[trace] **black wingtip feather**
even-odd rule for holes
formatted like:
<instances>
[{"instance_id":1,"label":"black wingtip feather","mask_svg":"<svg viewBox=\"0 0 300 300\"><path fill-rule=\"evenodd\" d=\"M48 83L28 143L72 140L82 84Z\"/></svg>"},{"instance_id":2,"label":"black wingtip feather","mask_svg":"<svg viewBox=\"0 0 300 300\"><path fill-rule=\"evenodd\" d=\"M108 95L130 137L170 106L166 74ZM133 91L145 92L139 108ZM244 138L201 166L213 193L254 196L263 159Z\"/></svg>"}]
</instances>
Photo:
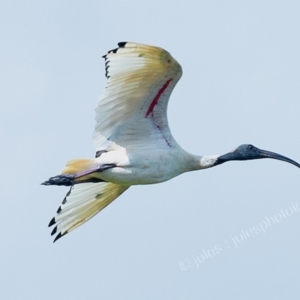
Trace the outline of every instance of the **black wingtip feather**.
<instances>
[{"instance_id":1,"label":"black wingtip feather","mask_svg":"<svg viewBox=\"0 0 300 300\"><path fill-rule=\"evenodd\" d=\"M57 211L57 214L59 214L62 209L61 210L61 206L60 205Z\"/></svg>"},{"instance_id":2,"label":"black wingtip feather","mask_svg":"<svg viewBox=\"0 0 300 300\"><path fill-rule=\"evenodd\" d=\"M55 234L57 231L57 226L55 226L51 233L51 236Z\"/></svg>"},{"instance_id":3,"label":"black wingtip feather","mask_svg":"<svg viewBox=\"0 0 300 300\"><path fill-rule=\"evenodd\" d=\"M54 216L49 223L48 226L49 227L50 227L56 223L55 218Z\"/></svg>"},{"instance_id":4,"label":"black wingtip feather","mask_svg":"<svg viewBox=\"0 0 300 300\"><path fill-rule=\"evenodd\" d=\"M115 49L110 50L108 53L116 53L119 48L115 48Z\"/></svg>"},{"instance_id":5,"label":"black wingtip feather","mask_svg":"<svg viewBox=\"0 0 300 300\"><path fill-rule=\"evenodd\" d=\"M62 234L61 231L56 237L53 242L54 243L55 242L63 236L67 234L69 232L67 231Z\"/></svg>"},{"instance_id":6,"label":"black wingtip feather","mask_svg":"<svg viewBox=\"0 0 300 300\"><path fill-rule=\"evenodd\" d=\"M126 42L119 42L118 44L119 48L117 48L113 49L107 52L109 53L102 56L102 58L106 59L108 54L113 53L116 53L118 49L121 48L126 47L124 46L128 43Z\"/></svg>"},{"instance_id":7,"label":"black wingtip feather","mask_svg":"<svg viewBox=\"0 0 300 300\"><path fill-rule=\"evenodd\" d=\"M118 45L120 47L126 47L124 46L128 43L126 42L119 42Z\"/></svg>"}]
</instances>

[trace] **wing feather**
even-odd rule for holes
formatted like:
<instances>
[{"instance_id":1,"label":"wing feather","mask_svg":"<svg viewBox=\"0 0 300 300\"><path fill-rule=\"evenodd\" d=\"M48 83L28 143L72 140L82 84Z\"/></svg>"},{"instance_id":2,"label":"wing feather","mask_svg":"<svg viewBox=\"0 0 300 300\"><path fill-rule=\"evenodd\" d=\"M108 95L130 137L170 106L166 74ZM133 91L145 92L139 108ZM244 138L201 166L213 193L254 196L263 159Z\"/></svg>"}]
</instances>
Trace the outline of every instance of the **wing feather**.
<instances>
[{"instance_id":1,"label":"wing feather","mask_svg":"<svg viewBox=\"0 0 300 300\"><path fill-rule=\"evenodd\" d=\"M96 110L96 126L94 134L94 142L97 150L102 150L107 148L111 141L128 148L133 141L127 139L130 135L135 134L135 141L141 138L148 139L153 136L153 120L147 113L151 104L162 88L169 81L170 83L159 97L159 102L153 105L153 114L160 110L162 111L157 113L157 117L165 119L162 123L168 128L166 113L167 105L169 97L174 87L181 76L182 72L181 67L175 59L166 51L161 48L152 46L128 42L119 43L119 48L110 51L105 56L106 75L108 79L106 88L99 100Z\"/></svg>"},{"instance_id":2,"label":"wing feather","mask_svg":"<svg viewBox=\"0 0 300 300\"><path fill-rule=\"evenodd\" d=\"M131 149L139 151L146 148L150 150L162 146L170 145L173 140L168 125L166 113L169 98L172 91L182 74L181 66L177 62L169 53L162 48L127 42L121 42L119 47L110 51L104 56L107 81L107 86L100 98L96 110L96 126L94 134L94 141L97 151L105 150L107 151L122 147L129 153ZM125 191L130 186L123 186L108 182L100 182L98 183L82 183L72 186L57 211L57 215L50 221L49 226L55 225L51 235L57 234L54 241L83 224L99 212Z\"/></svg>"},{"instance_id":3,"label":"wing feather","mask_svg":"<svg viewBox=\"0 0 300 300\"><path fill-rule=\"evenodd\" d=\"M122 186L107 182L103 182L99 183L85 183L74 185L67 194L57 212L57 215L50 221L49 226L56 225L52 231L52 235L58 233L54 241L78 227L90 219L103 209L126 190L130 186Z\"/></svg>"}]
</instances>

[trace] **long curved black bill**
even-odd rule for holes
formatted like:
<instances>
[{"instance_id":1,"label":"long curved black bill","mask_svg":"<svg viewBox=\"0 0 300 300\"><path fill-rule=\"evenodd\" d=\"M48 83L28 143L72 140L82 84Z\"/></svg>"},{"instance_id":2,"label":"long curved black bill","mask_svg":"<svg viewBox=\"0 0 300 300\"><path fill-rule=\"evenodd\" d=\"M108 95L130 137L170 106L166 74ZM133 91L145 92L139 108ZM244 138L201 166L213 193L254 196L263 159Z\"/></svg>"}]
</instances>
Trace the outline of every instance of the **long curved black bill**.
<instances>
[{"instance_id":1,"label":"long curved black bill","mask_svg":"<svg viewBox=\"0 0 300 300\"><path fill-rule=\"evenodd\" d=\"M289 158L284 156L270 151L264 150L259 149L259 153L257 153L261 156L258 158L270 158L287 162L288 163L290 163L300 168L300 164L293 160Z\"/></svg>"}]
</instances>

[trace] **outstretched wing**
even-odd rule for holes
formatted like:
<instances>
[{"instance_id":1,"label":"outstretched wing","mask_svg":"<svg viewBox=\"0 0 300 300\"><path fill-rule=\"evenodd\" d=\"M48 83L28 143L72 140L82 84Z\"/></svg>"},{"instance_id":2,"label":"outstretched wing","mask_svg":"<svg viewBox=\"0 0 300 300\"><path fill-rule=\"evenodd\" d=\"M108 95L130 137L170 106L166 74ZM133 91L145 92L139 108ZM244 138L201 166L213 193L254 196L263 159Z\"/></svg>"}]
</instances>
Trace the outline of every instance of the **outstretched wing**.
<instances>
[{"instance_id":1,"label":"outstretched wing","mask_svg":"<svg viewBox=\"0 0 300 300\"><path fill-rule=\"evenodd\" d=\"M94 134L94 140L97 151L97 157L104 152L122 147L125 152L131 149L140 151L143 145L147 145L147 150L150 146L156 148L162 145L171 145L173 141L168 125L166 113L169 96L182 74L181 66L177 62L168 52L158 47L126 42L118 44L119 48L109 51L105 57L107 86L100 99L96 109L96 126ZM49 226L55 225L51 235L57 234L54 241L81 225L94 216L126 190L130 186L123 186L108 182L86 182L73 185L59 208L55 217L50 221Z\"/></svg>"},{"instance_id":2,"label":"outstretched wing","mask_svg":"<svg viewBox=\"0 0 300 300\"><path fill-rule=\"evenodd\" d=\"M166 113L169 96L177 82L180 78L182 73L181 67L175 59L166 51L161 48L128 42L118 43L119 47L110 51L104 56L105 60L107 82L107 86L98 103L96 110L96 126L94 134L94 141L97 151L104 150L117 144L124 147L129 148L142 140L153 139L156 133L159 139L158 130L163 131L169 131Z\"/></svg>"},{"instance_id":3,"label":"outstretched wing","mask_svg":"<svg viewBox=\"0 0 300 300\"><path fill-rule=\"evenodd\" d=\"M55 241L84 223L94 216L109 204L126 190L130 186L123 186L107 182L103 182L99 183L87 183L77 184L71 187L70 191L67 194L57 211L57 215L50 220L49 227L56 225L52 231L51 235L57 234L54 240Z\"/></svg>"}]
</instances>

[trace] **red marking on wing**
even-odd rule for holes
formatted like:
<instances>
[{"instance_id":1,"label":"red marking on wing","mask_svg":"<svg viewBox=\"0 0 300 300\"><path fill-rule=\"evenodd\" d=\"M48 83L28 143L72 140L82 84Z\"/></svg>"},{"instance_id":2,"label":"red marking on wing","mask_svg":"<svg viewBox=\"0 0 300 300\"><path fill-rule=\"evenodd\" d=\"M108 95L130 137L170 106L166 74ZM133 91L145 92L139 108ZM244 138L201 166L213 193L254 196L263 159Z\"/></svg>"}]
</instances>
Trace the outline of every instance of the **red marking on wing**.
<instances>
[{"instance_id":1,"label":"red marking on wing","mask_svg":"<svg viewBox=\"0 0 300 300\"><path fill-rule=\"evenodd\" d=\"M150 113L152 113L155 106L159 100L159 99L170 83L173 79L174 78L172 78L165 82L165 83L154 98L151 103L146 114L146 118Z\"/></svg>"}]
</instances>

